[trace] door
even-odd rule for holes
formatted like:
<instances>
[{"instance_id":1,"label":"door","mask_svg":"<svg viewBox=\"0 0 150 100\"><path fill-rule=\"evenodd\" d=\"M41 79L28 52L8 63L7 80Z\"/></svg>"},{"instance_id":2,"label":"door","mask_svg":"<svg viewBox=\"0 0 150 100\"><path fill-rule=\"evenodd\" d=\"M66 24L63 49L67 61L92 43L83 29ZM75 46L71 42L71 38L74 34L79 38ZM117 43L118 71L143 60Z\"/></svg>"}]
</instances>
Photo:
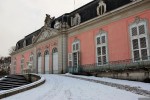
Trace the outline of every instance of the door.
<instances>
[{"instance_id":1,"label":"door","mask_svg":"<svg viewBox=\"0 0 150 100\"><path fill-rule=\"evenodd\" d=\"M45 74L49 74L49 53L45 53L45 61L44 66L45 64Z\"/></svg>"},{"instance_id":2,"label":"door","mask_svg":"<svg viewBox=\"0 0 150 100\"><path fill-rule=\"evenodd\" d=\"M54 48L53 53L53 73L55 74L59 72L58 69L59 71L58 66L58 53L57 48Z\"/></svg>"},{"instance_id":3,"label":"door","mask_svg":"<svg viewBox=\"0 0 150 100\"><path fill-rule=\"evenodd\" d=\"M79 53L75 52L73 54L73 67L77 67L78 65L78 54Z\"/></svg>"}]
</instances>

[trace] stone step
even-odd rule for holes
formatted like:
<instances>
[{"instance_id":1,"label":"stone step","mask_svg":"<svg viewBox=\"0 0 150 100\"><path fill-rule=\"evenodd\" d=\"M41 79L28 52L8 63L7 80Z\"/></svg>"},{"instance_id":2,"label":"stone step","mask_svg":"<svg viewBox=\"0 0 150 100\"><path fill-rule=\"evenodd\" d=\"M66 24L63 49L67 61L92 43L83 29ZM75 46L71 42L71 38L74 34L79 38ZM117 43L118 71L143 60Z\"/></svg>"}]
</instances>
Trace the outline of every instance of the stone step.
<instances>
[{"instance_id":1,"label":"stone step","mask_svg":"<svg viewBox=\"0 0 150 100\"><path fill-rule=\"evenodd\" d=\"M24 80L11 79L7 78L9 79L6 78L0 81L7 81L14 82L18 82L22 83L26 82L30 83L28 81Z\"/></svg>"},{"instance_id":2,"label":"stone step","mask_svg":"<svg viewBox=\"0 0 150 100\"><path fill-rule=\"evenodd\" d=\"M29 83L24 83L12 82L13 83L7 82L3 82L5 83L0 83L0 87L2 85L25 85Z\"/></svg>"}]
</instances>

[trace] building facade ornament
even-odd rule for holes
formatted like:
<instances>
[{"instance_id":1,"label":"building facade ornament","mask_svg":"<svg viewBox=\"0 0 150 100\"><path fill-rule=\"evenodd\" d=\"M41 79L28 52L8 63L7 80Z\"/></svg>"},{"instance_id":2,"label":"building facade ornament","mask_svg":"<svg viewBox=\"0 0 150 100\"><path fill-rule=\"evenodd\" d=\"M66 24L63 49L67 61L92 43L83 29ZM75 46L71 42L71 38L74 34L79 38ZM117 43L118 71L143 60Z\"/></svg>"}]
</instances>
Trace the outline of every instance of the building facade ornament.
<instances>
[{"instance_id":1,"label":"building facade ornament","mask_svg":"<svg viewBox=\"0 0 150 100\"><path fill-rule=\"evenodd\" d=\"M61 22L57 21L56 21L54 25L54 28L59 30L59 28L60 30L62 25Z\"/></svg>"},{"instance_id":2,"label":"building facade ornament","mask_svg":"<svg viewBox=\"0 0 150 100\"><path fill-rule=\"evenodd\" d=\"M75 17L71 17L71 26L79 25L81 22L81 17L78 12L77 14L76 12Z\"/></svg>"},{"instance_id":3,"label":"building facade ornament","mask_svg":"<svg viewBox=\"0 0 150 100\"><path fill-rule=\"evenodd\" d=\"M135 25L140 23L141 22L147 22L147 19L142 18L138 16L136 16L133 21L133 22L128 25L131 26L134 24L135 24Z\"/></svg>"},{"instance_id":4,"label":"building facade ornament","mask_svg":"<svg viewBox=\"0 0 150 100\"><path fill-rule=\"evenodd\" d=\"M102 14L106 13L106 5L103 0L100 0L99 5L97 7L97 15L104 15Z\"/></svg>"},{"instance_id":5,"label":"building facade ornament","mask_svg":"<svg viewBox=\"0 0 150 100\"><path fill-rule=\"evenodd\" d=\"M36 37L34 34L32 38L32 43L33 43Z\"/></svg>"},{"instance_id":6,"label":"building facade ornament","mask_svg":"<svg viewBox=\"0 0 150 100\"><path fill-rule=\"evenodd\" d=\"M45 25L43 26L47 27L51 27L51 23L54 21L55 17L53 17L51 18L49 14L46 14L45 23Z\"/></svg>"},{"instance_id":7,"label":"building facade ornament","mask_svg":"<svg viewBox=\"0 0 150 100\"><path fill-rule=\"evenodd\" d=\"M38 37L36 42L39 42L54 36L58 34L58 32L51 28L47 28L47 30L45 29L41 32L39 37Z\"/></svg>"}]
</instances>

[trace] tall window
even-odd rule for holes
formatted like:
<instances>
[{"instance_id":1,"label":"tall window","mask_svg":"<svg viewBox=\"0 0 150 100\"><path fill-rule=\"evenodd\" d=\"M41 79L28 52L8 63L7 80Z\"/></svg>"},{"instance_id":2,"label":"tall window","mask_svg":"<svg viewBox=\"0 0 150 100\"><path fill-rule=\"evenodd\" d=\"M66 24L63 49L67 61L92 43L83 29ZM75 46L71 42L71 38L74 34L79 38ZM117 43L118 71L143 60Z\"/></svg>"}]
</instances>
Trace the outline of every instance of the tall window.
<instances>
[{"instance_id":1,"label":"tall window","mask_svg":"<svg viewBox=\"0 0 150 100\"><path fill-rule=\"evenodd\" d=\"M15 75L16 72L16 58L14 58L13 63L13 69Z\"/></svg>"},{"instance_id":2,"label":"tall window","mask_svg":"<svg viewBox=\"0 0 150 100\"><path fill-rule=\"evenodd\" d=\"M72 47L72 51L75 52L79 51L79 45L80 47L79 42L78 40L77 40L73 42Z\"/></svg>"},{"instance_id":3,"label":"tall window","mask_svg":"<svg viewBox=\"0 0 150 100\"><path fill-rule=\"evenodd\" d=\"M30 56L30 62L33 63L33 53L31 53Z\"/></svg>"},{"instance_id":4,"label":"tall window","mask_svg":"<svg viewBox=\"0 0 150 100\"><path fill-rule=\"evenodd\" d=\"M106 32L99 32L101 33L96 36L96 55L97 65L102 65L107 64L108 60L108 58L107 54L108 56L107 51L107 37Z\"/></svg>"},{"instance_id":5,"label":"tall window","mask_svg":"<svg viewBox=\"0 0 150 100\"><path fill-rule=\"evenodd\" d=\"M149 53L148 44L148 38L146 21L140 19L136 19L136 21L132 24L130 26L130 30L131 46L132 56L134 61L137 61L148 60Z\"/></svg>"},{"instance_id":6,"label":"tall window","mask_svg":"<svg viewBox=\"0 0 150 100\"><path fill-rule=\"evenodd\" d=\"M23 73L24 63L24 56L22 56L21 61L21 73Z\"/></svg>"}]
</instances>

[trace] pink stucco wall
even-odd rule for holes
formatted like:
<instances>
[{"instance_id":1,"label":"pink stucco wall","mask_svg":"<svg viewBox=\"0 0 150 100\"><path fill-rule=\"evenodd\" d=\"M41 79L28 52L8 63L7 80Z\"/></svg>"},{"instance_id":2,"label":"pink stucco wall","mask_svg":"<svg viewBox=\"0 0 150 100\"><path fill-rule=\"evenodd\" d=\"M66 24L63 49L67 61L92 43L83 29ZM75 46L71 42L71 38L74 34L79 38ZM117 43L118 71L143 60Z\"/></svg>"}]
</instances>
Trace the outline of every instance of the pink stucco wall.
<instances>
[{"instance_id":1,"label":"pink stucco wall","mask_svg":"<svg viewBox=\"0 0 150 100\"><path fill-rule=\"evenodd\" d=\"M29 61L29 58L32 51L33 53L33 50L31 49L29 50L27 50L27 51L23 53L19 53L13 56L13 58L16 58L16 73L19 74L21 73L21 61L23 55L24 57L24 68L27 68L27 63L25 63Z\"/></svg>"},{"instance_id":2,"label":"pink stucco wall","mask_svg":"<svg viewBox=\"0 0 150 100\"><path fill-rule=\"evenodd\" d=\"M16 58L16 72L15 70L16 74L20 74L21 72L21 59L23 55L24 57L24 68L27 68L27 63L30 59L30 56L32 52L34 55L38 52L39 48L42 55L42 73L44 73L44 53L47 49L49 51L50 57L50 63L49 63L51 68L52 64L52 52L53 48L56 48L54 47L58 48L58 39L51 39L51 40L40 43L35 46L31 49L24 51L21 52L17 54L12 56L12 58ZM36 53L35 51L36 49Z\"/></svg>"},{"instance_id":3,"label":"pink stucco wall","mask_svg":"<svg viewBox=\"0 0 150 100\"><path fill-rule=\"evenodd\" d=\"M36 53L37 51L37 54L39 49L42 55L42 73L44 73L44 65L45 67L44 62L44 54L47 49L49 52L50 57L49 55L50 59L49 57L49 67L51 71L52 67L51 69L52 65L52 50L55 48L59 49L58 48L58 39L56 38L57 39L52 39L50 40L36 45Z\"/></svg>"},{"instance_id":4,"label":"pink stucco wall","mask_svg":"<svg viewBox=\"0 0 150 100\"><path fill-rule=\"evenodd\" d=\"M72 44L75 39L76 38L80 40L80 44L81 60L81 64L91 64L96 63L96 45L95 41L96 35L99 31L101 29L102 29L107 32L108 40L108 59L109 61L113 61L122 60L131 59L130 43L129 30L129 25L134 21L136 16L138 16L147 20L149 25L148 27L150 31L150 10L148 10L133 16L110 23L106 25L105 26L90 30L91 31L86 31L82 33L77 33L79 34L69 37L68 38L68 53L71 53L72 51Z\"/></svg>"}]
</instances>

